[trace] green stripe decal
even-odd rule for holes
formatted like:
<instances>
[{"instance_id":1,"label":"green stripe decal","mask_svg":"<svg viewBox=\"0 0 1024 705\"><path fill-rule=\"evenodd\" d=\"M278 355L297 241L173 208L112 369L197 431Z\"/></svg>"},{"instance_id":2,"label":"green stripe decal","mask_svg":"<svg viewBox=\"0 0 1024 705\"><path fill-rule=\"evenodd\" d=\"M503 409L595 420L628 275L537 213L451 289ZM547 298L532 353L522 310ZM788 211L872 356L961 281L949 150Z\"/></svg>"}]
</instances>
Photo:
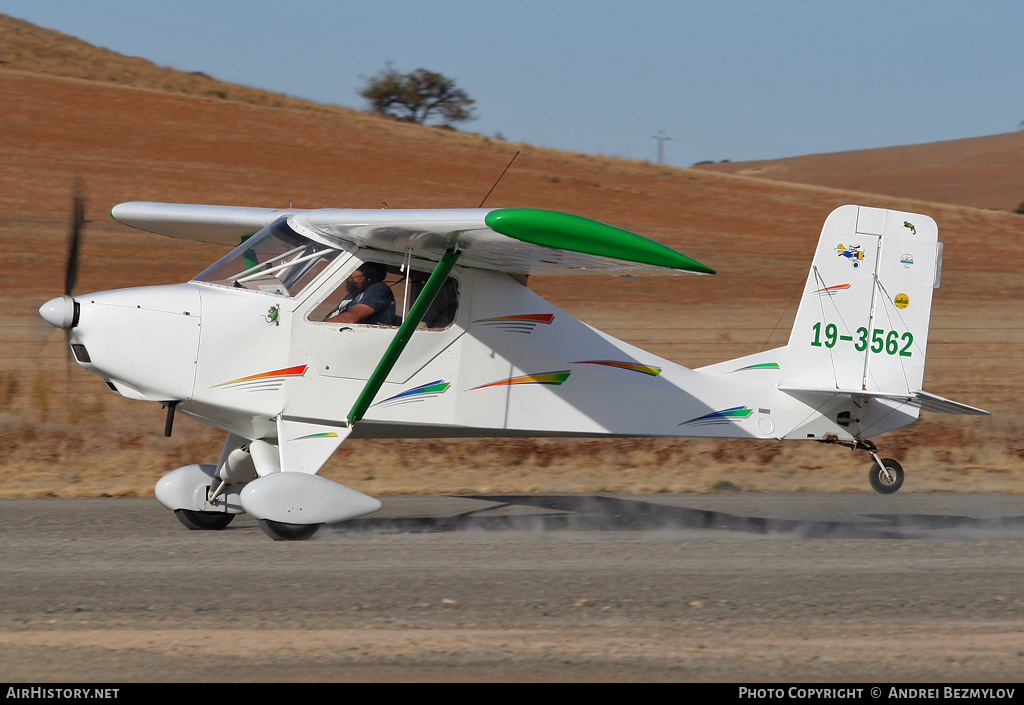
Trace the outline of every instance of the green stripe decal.
<instances>
[{"instance_id":1,"label":"green stripe decal","mask_svg":"<svg viewBox=\"0 0 1024 705\"><path fill-rule=\"evenodd\" d=\"M769 363L763 363L752 365L746 366L733 371L734 372L753 370L769 369L772 370L776 369L780 369L780 365L774 361Z\"/></svg>"},{"instance_id":2,"label":"green stripe decal","mask_svg":"<svg viewBox=\"0 0 1024 705\"><path fill-rule=\"evenodd\" d=\"M486 225L496 232L521 241L548 247L657 266L706 274L716 274L714 270L663 244L623 229L603 223L567 213L529 208L511 208L491 211L484 218Z\"/></svg>"}]
</instances>

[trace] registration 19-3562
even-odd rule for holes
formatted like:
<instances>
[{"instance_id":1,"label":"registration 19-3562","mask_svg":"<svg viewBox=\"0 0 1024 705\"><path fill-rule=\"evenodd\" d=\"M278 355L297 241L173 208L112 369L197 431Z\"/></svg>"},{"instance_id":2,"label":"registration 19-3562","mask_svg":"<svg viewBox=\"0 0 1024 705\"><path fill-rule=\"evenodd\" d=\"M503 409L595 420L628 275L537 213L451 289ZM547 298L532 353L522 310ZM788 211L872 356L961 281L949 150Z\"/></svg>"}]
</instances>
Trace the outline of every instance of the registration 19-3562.
<instances>
[{"instance_id":1,"label":"registration 19-3562","mask_svg":"<svg viewBox=\"0 0 1024 705\"><path fill-rule=\"evenodd\" d=\"M813 336L810 346L833 348L840 342L853 342L856 350L862 352L870 347L871 352L910 357L912 353L913 335L909 331L901 334L896 330L872 329L869 340L869 329L865 327L859 327L854 335L839 335L838 327L833 323L825 324L818 322L812 326Z\"/></svg>"}]
</instances>

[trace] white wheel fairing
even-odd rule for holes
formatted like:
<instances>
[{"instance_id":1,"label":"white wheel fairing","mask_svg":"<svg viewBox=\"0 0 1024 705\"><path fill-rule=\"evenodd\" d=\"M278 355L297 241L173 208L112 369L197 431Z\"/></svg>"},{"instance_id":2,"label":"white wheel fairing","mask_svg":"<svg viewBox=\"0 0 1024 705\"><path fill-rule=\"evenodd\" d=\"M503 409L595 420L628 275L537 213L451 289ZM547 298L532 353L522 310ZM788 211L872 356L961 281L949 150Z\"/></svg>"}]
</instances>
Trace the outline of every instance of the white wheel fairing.
<instances>
[{"instance_id":1,"label":"white wheel fairing","mask_svg":"<svg viewBox=\"0 0 1024 705\"><path fill-rule=\"evenodd\" d=\"M244 512L238 497L243 485L228 485L218 498L215 504L211 504L206 500L208 487L220 485L220 480L215 477L216 465L210 464L193 464L181 467L166 474L156 483L155 494L158 501L165 507L173 511L180 509L209 512L222 512L237 514Z\"/></svg>"},{"instance_id":2,"label":"white wheel fairing","mask_svg":"<svg viewBox=\"0 0 1024 705\"><path fill-rule=\"evenodd\" d=\"M280 472L259 478L245 485L239 498L245 511L258 519L266 519L289 524L314 524L339 522L374 512L380 509L382 505L380 501L322 477L299 472Z\"/></svg>"}]
</instances>

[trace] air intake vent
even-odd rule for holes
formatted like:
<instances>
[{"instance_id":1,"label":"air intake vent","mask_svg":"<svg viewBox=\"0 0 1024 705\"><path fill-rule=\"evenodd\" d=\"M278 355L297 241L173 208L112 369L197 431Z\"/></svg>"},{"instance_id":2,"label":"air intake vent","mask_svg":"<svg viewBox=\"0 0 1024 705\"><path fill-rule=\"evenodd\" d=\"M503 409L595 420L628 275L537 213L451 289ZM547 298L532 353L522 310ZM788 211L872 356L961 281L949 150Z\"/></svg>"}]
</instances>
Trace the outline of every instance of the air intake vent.
<instances>
[{"instance_id":1,"label":"air intake vent","mask_svg":"<svg viewBox=\"0 0 1024 705\"><path fill-rule=\"evenodd\" d=\"M91 363L91 359L85 346L81 344L72 344L71 347L76 360L80 363Z\"/></svg>"}]
</instances>

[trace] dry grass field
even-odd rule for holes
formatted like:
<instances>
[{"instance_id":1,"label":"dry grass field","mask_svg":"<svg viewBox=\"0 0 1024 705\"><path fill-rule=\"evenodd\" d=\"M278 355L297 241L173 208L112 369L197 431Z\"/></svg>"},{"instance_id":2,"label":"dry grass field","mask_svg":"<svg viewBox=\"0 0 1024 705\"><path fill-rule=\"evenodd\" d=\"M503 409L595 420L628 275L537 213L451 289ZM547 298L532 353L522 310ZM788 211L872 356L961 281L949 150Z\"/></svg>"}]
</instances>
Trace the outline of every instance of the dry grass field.
<instances>
[{"instance_id":1,"label":"dry grass field","mask_svg":"<svg viewBox=\"0 0 1024 705\"><path fill-rule=\"evenodd\" d=\"M915 199L999 210L1014 210L1024 203L1024 131L936 143L864 150L855 152L807 155L771 161L701 164L700 169L716 172L843 189L878 193Z\"/></svg>"},{"instance_id":2,"label":"dry grass field","mask_svg":"<svg viewBox=\"0 0 1024 705\"><path fill-rule=\"evenodd\" d=\"M920 145L913 155L943 172L942 188L896 189L914 177L904 151L872 150L870 175L862 170L863 155L833 155L818 184L856 185L860 192L732 174L536 148L461 132L409 125L338 107L317 105L153 66L0 15L0 273L3 308L0 338L0 496L150 496L157 477L181 464L216 461L222 434L179 416L173 438L165 439L161 407L123 400L69 360L62 334L38 318L37 307L62 291L72 184L78 175L88 184L88 220L76 293L187 280L223 252L220 248L141 233L119 225L107 215L112 205L129 200L309 207L476 207L515 152L521 154L489 200L488 206L527 206L567 211L618 225L667 243L720 271L716 277L654 277L634 284L603 278L531 280L531 287L567 311L608 333L692 368L786 344L795 304L824 218L838 205L854 203L926 213L937 220L945 249L942 286L935 296L925 388L995 412L988 418L923 414L918 424L876 440L886 455L900 459L909 472L903 492L943 490L1019 492L1024 488L1024 442L1015 401L1024 382L1024 253L1021 240L1024 218L1009 211L1024 197L1020 174L984 162L988 143ZM552 492L867 491L867 455L811 443L561 439L555 440L348 442L323 474L370 493ZM968 202L947 195L955 191L984 193Z\"/></svg>"}]
</instances>

